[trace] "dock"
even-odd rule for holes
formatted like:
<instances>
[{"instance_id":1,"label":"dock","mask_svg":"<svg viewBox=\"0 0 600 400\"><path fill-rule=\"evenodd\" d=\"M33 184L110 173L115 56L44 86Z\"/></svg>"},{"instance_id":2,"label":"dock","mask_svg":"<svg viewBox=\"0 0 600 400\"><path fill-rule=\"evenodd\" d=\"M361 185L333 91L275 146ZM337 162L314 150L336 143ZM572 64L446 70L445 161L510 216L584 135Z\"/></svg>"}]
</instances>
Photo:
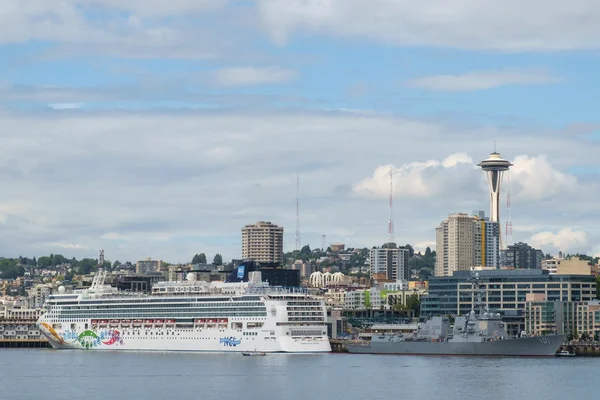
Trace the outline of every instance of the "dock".
<instances>
[{"instance_id":1,"label":"dock","mask_svg":"<svg viewBox=\"0 0 600 400\"><path fill-rule=\"evenodd\" d=\"M48 341L41 333L36 324L36 319L29 319L11 318L9 319L0 319L0 348L46 348L51 347Z\"/></svg>"},{"instance_id":2,"label":"dock","mask_svg":"<svg viewBox=\"0 0 600 400\"><path fill-rule=\"evenodd\" d=\"M591 343L574 343L567 345L562 345L559 351L566 350L574 354L579 357L600 357L600 342L593 342Z\"/></svg>"},{"instance_id":3,"label":"dock","mask_svg":"<svg viewBox=\"0 0 600 400\"><path fill-rule=\"evenodd\" d=\"M43 339L28 339L24 340L18 339L0 339L0 348L51 348L51 346L47 340Z\"/></svg>"}]
</instances>

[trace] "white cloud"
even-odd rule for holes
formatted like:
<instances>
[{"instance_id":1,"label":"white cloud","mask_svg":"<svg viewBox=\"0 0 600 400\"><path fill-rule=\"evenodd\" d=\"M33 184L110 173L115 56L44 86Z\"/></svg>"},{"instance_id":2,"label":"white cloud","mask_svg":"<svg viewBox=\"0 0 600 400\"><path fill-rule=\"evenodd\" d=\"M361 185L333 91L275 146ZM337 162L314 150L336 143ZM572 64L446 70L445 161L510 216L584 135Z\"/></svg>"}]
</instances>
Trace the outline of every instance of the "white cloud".
<instances>
[{"instance_id":1,"label":"white cloud","mask_svg":"<svg viewBox=\"0 0 600 400\"><path fill-rule=\"evenodd\" d=\"M563 228L556 233L550 232L540 232L532 236L529 243L536 248L540 248L547 252L546 248L550 246L556 251L568 252L570 250L579 250L584 249L588 244L588 234L584 231L576 231L571 228Z\"/></svg>"},{"instance_id":2,"label":"white cloud","mask_svg":"<svg viewBox=\"0 0 600 400\"><path fill-rule=\"evenodd\" d=\"M218 85L227 86L243 86L261 84L285 82L295 78L295 72L290 70L283 69L275 67L266 67L262 68L252 67L234 67L218 70L215 74L215 80Z\"/></svg>"},{"instance_id":3,"label":"white cloud","mask_svg":"<svg viewBox=\"0 0 600 400\"><path fill-rule=\"evenodd\" d=\"M464 169L455 168L462 164L473 165L473 160L465 153L454 153L441 161L435 160L430 160L423 162L412 162L396 167L388 165L377 167L372 176L364 179L353 186L353 190L357 195L380 197L388 197L390 190L390 167L393 171L392 179L394 194L403 197L430 197L445 191L446 187L443 182L452 183L443 177L453 174L469 179L469 174L465 174Z\"/></svg>"},{"instance_id":4,"label":"white cloud","mask_svg":"<svg viewBox=\"0 0 600 400\"><path fill-rule=\"evenodd\" d=\"M541 169L537 154L547 154L552 173L562 173L572 162L597 167L600 144L557 130L538 131L457 125L440 121L412 120L383 115L363 115L339 112L300 113L182 112L115 112L74 110L68 113L50 111L22 114L1 113L4 134L0 136L0 214L3 222L0 232L0 254L7 256L39 256L46 252L57 252L60 247L48 244L65 244L64 256L96 257L98 249L104 249L108 260L132 261L147 256L173 261L190 261L194 253L204 252L210 257L219 252L227 259L240 256L240 227L264 218L285 227L285 250L294 248L295 212L295 175L300 171L300 222L302 243L320 248L322 233L332 242L342 242L352 247L380 245L387 239L389 165L394 164L394 197L395 234L398 242L423 244L435 240L434 229L450 212L489 209L485 180L475 163L488 155L489 149L481 145L502 136L504 143L499 149L510 160L513 154L535 154L514 160L516 167L537 160L531 165ZM512 174L514 240L525 241L536 232L555 232L574 223L589 235L589 244L596 237L594 221L600 216L595 200L600 194L600 189L596 183L577 183L574 190L544 192L543 201L527 200L519 191L536 200L540 190L517 185L536 185L528 173L518 179ZM528 232L517 231L517 226L535 227ZM73 244L85 244L88 249L76 249Z\"/></svg>"},{"instance_id":5,"label":"white cloud","mask_svg":"<svg viewBox=\"0 0 600 400\"><path fill-rule=\"evenodd\" d=\"M501 86L514 85L521 85L544 84L558 81L558 78L554 77L547 72L543 71L513 70L499 70L497 71L474 71L458 75L442 75L428 76L414 79L409 82L410 85L429 90L454 92L463 91L473 91L496 88Z\"/></svg>"},{"instance_id":6,"label":"white cloud","mask_svg":"<svg viewBox=\"0 0 600 400\"><path fill-rule=\"evenodd\" d=\"M52 103L48 105L55 110L65 110L78 109L82 107L84 105L81 103Z\"/></svg>"},{"instance_id":7,"label":"white cloud","mask_svg":"<svg viewBox=\"0 0 600 400\"><path fill-rule=\"evenodd\" d=\"M227 0L202 1L184 0L163 1L159 0L68 0L57 2L41 0L22 1L18 0L3 0L3 11L0 15L0 43L17 43L35 40L59 44L59 47L53 47L51 52L45 53L45 57L55 58L68 55L94 52L94 55L112 55L130 58L142 58L164 56L179 58L214 58L218 54L227 54L233 42L241 42L241 40L234 40L242 29L235 31L227 29L225 21L228 17L221 9ZM191 24L186 20L192 16L215 15L215 19L221 18L223 23L212 25L211 29L201 24ZM173 23L171 18L175 18L177 22Z\"/></svg>"},{"instance_id":8,"label":"white cloud","mask_svg":"<svg viewBox=\"0 0 600 400\"><path fill-rule=\"evenodd\" d=\"M506 51L538 51L584 49L597 49L600 45L600 10L595 0L576 0L569 2L537 0L510 0L483 3L479 0L432 0L425 2L405 0L390 1L386 0L258 0L259 11L267 30L278 43L285 43L293 33L325 34L346 37L362 37L394 44L416 46L444 46L471 49L486 49Z\"/></svg>"},{"instance_id":9,"label":"white cloud","mask_svg":"<svg viewBox=\"0 0 600 400\"><path fill-rule=\"evenodd\" d=\"M103 239L112 240L125 240L126 238L126 237L117 233L113 232L109 233L108 233L102 236Z\"/></svg>"},{"instance_id":10,"label":"white cloud","mask_svg":"<svg viewBox=\"0 0 600 400\"><path fill-rule=\"evenodd\" d=\"M65 249L74 250L90 249L89 248L89 246L84 245L80 244L70 243L54 243L51 245Z\"/></svg>"},{"instance_id":11,"label":"white cloud","mask_svg":"<svg viewBox=\"0 0 600 400\"><path fill-rule=\"evenodd\" d=\"M546 155L535 156L519 155L513 159L513 166L510 170L510 174L507 178L512 187L516 187L516 197L531 201L537 201L551 198L575 191L579 189L578 183L576 177L560 171L555 168L548 160Z\"/></svg>"}]
</instances>

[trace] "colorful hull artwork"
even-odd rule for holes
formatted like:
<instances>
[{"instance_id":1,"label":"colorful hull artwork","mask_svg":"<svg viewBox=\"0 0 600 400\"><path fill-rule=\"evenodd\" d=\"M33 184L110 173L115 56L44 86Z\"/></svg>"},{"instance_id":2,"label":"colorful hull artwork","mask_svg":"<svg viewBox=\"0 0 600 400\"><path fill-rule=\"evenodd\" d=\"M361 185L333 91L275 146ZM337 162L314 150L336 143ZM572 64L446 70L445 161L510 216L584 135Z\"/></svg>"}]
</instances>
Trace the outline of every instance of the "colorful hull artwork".
<instances>
[{"instance_id":1,"label":"colorful hull artwork","mask_svg":"<svg viewBox=\"0 0 600 400\"><path fill-rule=\"evenodd\" d=\"M47 329L50 335L48 339L55 341L61 345L75 344L77 342L85 349L90 349L102 345L110 346L115 345L123 345L124 342L118 330L104 330L97 332L90 330L86 330L79 333L74 330L62 332L64 333L61 337L52 327L45 323L42 323L43 327Z\"/></svg>"},{"instance_id":2,"label":"colorful hull artwork","mask_svg":"<svg viewBox=\"0 0 600 400\"><path fill-rule=\"evenodd\" d=\"M63 345L65 344L65 340L57 334L57 333L50 325L46 323L42 323L41 325L46 329L47 329L49 333L59 344Z\"/></svg>"}]
</instances>

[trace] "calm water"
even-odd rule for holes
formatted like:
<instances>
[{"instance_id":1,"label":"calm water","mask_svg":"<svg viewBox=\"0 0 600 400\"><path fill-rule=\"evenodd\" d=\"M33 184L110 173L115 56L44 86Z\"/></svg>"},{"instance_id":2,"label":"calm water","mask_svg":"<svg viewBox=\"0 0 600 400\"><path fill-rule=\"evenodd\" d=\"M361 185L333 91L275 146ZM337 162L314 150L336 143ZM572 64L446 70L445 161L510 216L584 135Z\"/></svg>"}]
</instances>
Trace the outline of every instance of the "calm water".
<instances>
[{"instance_id":1,"label":"calm water","mask_svg":"<svg viewBox=\"0 0 600 400\"><path fill-rule=\"evenodd\" d=\"M9 400L58 399L86 400L199 399L247 399L251 400L290 399L314 400L321 399L416 399L541 400L595 399L599 397L600 358L559 358L545 359L389 356L335 354L323 355L271 355L264 357L187 353L97 352L29 349L0 349L0 398Z\"/></svg>"}]
</instances>

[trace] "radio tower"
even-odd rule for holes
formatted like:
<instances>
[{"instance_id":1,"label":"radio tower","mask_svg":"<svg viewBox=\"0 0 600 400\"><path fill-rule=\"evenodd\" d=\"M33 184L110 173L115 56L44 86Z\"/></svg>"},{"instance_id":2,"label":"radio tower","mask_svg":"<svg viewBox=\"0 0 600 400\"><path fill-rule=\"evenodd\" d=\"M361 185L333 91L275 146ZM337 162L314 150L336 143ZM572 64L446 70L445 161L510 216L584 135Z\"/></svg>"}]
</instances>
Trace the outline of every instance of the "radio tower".
<instances>
[{"instance_id":1,"label":"radio tower","mask_svg":"<svg viewBox=\"0 0 600 400\"><path fill-rule=\"evenodd\" d=\"M326 243L326 239L327 235L326 234L322 234L322 247L321 249L324 253L326 250L326 246L325 248Z\"/></svg>"},{"instance_id":2,"label":"radio tower","mask_svg":"<svg viewBox=\"0 0 600 400\"><path fill-rule=\"evenodd\" d=\"M506 214L506 234L505 232L506 240L506 245L507 245L513 242L512 235L512 224L511 205L510 190L507 186ZM511 181L510 180L510 172L507 172L507 182Z\"/></svg>"},{"instance_id":3,"label":"radio tower","mask_svg":"<svg viewBox=\"0 0 600 400\"><path fill-rule=\"evenodd\" d=\"M297 173L297 185L296 208L296 225L295 240L296 250L299 251L300 249L300 232L299 211L299 173Z\"/></svg>"},{"instance_id":4,"label":"radio tower","mask_svg":"<svg viewBox=\"0 0 600 400\"><path fill-rule=\"evenodd\" d=\"M393 166L390 166L390 183L389 206L389 210L388 233L388 243L393 243L394 241L394 236L393 213Z\"/></svg>"}]
</instances>

